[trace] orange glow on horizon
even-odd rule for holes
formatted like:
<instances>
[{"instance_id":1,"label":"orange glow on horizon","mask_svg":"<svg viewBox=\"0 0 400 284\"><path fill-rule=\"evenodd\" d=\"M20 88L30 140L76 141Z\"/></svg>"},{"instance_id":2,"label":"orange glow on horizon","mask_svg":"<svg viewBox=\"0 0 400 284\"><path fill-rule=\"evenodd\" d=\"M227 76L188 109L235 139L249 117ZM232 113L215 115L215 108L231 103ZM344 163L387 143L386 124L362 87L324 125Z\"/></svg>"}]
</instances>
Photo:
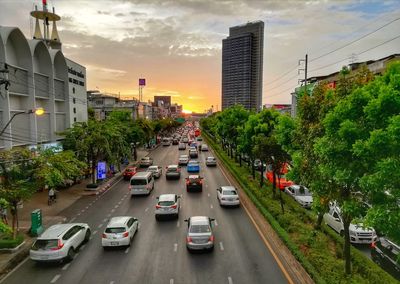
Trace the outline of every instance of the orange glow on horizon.
<instances>
[{"instance_id":1,"label":"orange glow on horizon","mask_svg":"<svg viewBox=\"0 0 400 284\"><path fill-rule=\"evenodd\" d=\"M192 112L193 111L183 109L182 112L182 113L187 114L191 114Z\"/></svg>"}]
</instances>

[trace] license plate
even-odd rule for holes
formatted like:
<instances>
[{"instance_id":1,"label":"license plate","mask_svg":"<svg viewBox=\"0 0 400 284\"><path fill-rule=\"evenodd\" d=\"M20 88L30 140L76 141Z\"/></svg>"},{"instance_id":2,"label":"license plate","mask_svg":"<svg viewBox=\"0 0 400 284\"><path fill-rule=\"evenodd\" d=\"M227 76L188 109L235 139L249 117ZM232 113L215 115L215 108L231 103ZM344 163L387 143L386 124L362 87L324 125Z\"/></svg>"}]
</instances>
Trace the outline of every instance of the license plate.
<instances>
[{"instance_id":1,"label":"license plate","mask_svg":"<svg viewBox=\"0 0 400 284\"><path fill-rule=\"evenodd\" d=\"M40 260L41 259L45 260L49 258L48 256L40 256Z\"/></svg>"},{"instance_id":2,"label":"license plate","mask_svg":"<svg viewBox=\"0 0 400 284\"><path fill-rule=\"evenodd\" d=\"M119 244L119 242L111 242L111 244L110 242L111 246L118 246Z\"/></svg>"}]
</instances>

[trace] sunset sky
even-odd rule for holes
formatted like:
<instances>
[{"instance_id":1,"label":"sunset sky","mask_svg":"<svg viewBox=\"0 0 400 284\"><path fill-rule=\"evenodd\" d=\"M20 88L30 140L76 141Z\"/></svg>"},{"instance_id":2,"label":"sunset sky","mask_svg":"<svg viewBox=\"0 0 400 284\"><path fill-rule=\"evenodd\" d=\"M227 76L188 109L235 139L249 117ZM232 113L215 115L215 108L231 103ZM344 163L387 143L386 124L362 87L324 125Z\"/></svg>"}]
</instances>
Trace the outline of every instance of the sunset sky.
<instances>
[{"instance_id":1,"label":"sunset sky","mask_svg":"<svg viewBox=\"0 0 400 284\"><path fill-rule=\"evenodd\" d=\"M280 103L291 103L290 93L296 87L299 77L297 69L298 60L309 54L309 76L330 74L351 61L362 61L379 58L395 53L400 53L400 1L337 1L236 0L230 1L220 0L117 0L113 1L99 0L48 0L48 8L54 7L62 18L58 25L64 53L67 57L87 67L88 89L98 89L106 92L121 93L121 97L138 97L138 77L146 78L147 84L144 90L144 98L152 100L154 95L171 95L173 101L184 105L184 109L201 112L213 105L221 109L221 56L222 40L228 36L229 27L261 19L265 24L263 104ZM29 14L36 3L41 8L41 0L0 0L0 26L18 26L30 39L34 25ZM325 56L319 57L376 30L377 31L350 45Z\"/></svg>"}]
</instances>

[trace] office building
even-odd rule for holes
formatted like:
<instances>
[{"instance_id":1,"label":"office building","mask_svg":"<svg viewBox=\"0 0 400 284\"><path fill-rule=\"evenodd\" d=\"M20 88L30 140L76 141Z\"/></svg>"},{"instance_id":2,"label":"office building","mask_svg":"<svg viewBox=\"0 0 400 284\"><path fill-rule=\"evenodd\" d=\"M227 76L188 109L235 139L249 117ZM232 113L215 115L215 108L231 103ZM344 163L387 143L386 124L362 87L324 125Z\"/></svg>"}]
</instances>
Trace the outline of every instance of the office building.
<instances>
[{"instance_id":1,"label":"office building","mask_svg":"<svg viewBox=\"0 0 400 284\"><path fill-rule=\"evenodd\" d=\"M229 31L229 35L222 43L222 110L227 108L236 104L240 104L249 110L260 111L262 103L263 67L263 52L264 30L264 23L261 21L257 21L238 26L231 27Z\"/></svg>"}]
</instances>

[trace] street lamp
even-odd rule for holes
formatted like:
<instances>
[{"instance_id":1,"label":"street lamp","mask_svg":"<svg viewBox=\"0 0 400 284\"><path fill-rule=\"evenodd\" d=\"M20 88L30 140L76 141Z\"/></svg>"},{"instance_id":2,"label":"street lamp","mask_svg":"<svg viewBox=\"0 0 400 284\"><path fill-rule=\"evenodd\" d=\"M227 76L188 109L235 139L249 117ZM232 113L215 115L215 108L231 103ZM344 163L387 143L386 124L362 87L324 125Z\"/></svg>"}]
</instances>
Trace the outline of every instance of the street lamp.
<instances>
[{"instance_id":1,"label":"street lamp","mask_svg":"<svg viewBox=\"0 0 400 284\"><path fill-rule=\"evenodd\" d=\"M24 114L33 114L33 113L38 116L44 115L45 111L43 108L35 108L37 109L32 109L24 111L22 111L14 113L10 119L6 124L2 130L1 129L0 136L5 132L5 131L12 121L17 115Z\"/></svg>"}]
</instances>

